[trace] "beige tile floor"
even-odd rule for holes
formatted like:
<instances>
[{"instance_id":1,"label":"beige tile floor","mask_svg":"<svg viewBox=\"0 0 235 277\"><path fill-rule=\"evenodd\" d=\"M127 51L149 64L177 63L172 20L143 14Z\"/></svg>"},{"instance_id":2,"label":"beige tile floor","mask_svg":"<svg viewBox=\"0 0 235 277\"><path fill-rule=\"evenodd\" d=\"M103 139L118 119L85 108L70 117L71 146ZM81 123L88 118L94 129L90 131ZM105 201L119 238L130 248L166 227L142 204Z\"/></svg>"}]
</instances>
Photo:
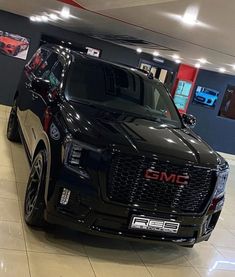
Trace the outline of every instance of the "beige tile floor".
<instances>
[{"instance_id":1,"label":"beige tile floor","mask_svg":"<svg viewBox=\"0 0 235 277\"><path fill-rule=\"evenodd\" d=\"M29 229L24 223L22 216L22 205L29 168L23 148L20 144L14 144L7 141L6 136L6 125L9 112L9 108L0 105L0 236L0 277L76 277L92 276L103 277L143 277L147 276L158 277L202 277L206 276L217 277L235 277L235 223L234 219L235 213L235 161L231 155L231 172L227 189L227 197L224 209L218 225L209 241L196 245L192 250L171 245L133 243L96 237L58 228L52 228L46 231Z\"/></svg>"}]
</instances>

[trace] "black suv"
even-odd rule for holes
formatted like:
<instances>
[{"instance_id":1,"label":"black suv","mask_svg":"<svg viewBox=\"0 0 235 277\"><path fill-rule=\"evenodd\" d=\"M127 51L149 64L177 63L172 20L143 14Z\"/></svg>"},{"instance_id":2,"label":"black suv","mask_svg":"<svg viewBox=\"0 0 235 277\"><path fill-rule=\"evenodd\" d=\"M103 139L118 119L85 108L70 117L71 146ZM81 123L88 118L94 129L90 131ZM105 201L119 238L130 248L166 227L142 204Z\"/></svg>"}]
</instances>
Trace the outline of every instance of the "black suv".
<instances>
[{"instance_id":1,"label":"black suv","mask_svg":"<svg viewBox=\"0 0 235 277\"><path fill-rule=\"evenodd\" d=\"M8 123L7 138L12 141L22 141L31 164L31 169L25 197L24 214L26 223L35 226L41 226L46 222L63 225L94 234L132 239L139 239L172 242L189 247L200 241L208 240L218 220L224 201L224 193L228 172L228 163L188 128L195 124L195 117L188 115L180 116L168 92L159 81L137 69L119 65L89 57L84 54L57 45L46 45L39 49L25 68L15 95L14 102Z\"/></svg>"}]
</instances>

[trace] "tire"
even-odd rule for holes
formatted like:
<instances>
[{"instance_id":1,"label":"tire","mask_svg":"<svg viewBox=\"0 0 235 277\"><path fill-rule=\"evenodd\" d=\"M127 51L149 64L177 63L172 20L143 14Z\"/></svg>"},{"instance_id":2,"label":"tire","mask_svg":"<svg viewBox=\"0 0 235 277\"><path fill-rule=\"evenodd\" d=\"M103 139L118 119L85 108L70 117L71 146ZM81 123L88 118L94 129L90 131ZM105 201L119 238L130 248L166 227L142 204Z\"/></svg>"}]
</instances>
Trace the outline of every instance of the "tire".
<instances>
[{"instance_id":1,"label":"tire","mask_svg":"<svg viewBox=\"0 0 235 277\"><path fill-rule=\"evenodd\" d=\"M194 246L195 245L191 245L187 246L187 245L182 247L187 248L191 248L191 250Z\"/></svg>"},{"instance_id":2,"label":"tire","mask_svg":"<svg viewBox=\"0 0 235 277\"><path fill-rule=\"evenodd\" d=\"M13 142L19 142L21 141L19 131L19 127L18 123L17 114L16 102L15 100L9 116L7 130L7 136L8 140L12 141Z\"/></svg>"},{"instance_id":3,"label":"tire","mask_svg":"<svg viewBox=\"0 0 235 277\"><path fill-rule=\"evenodd\" d=\"M45 225L44 215L45 203L44 198L45 186L47 167L47 157L46 150L44 149L39 151L34 160L32 164L31 170L28 182L25 196L24 209L24 217L26 224L36 227L44 227Z\"/></svg>"}]
</instances>

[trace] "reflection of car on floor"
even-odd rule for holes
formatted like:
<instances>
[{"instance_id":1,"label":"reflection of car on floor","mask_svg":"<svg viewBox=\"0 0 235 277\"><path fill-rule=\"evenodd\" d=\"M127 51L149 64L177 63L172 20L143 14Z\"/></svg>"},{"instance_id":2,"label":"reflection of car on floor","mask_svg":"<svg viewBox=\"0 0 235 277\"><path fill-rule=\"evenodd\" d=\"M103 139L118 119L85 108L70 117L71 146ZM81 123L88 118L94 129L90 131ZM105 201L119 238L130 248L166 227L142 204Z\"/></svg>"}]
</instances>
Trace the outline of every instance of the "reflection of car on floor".
<instances>
[{"instance_id":1,"label":"reflection of car on floor","mask_svg":"<svg viewBox=\"0 0 235 277\"><path fill-rule=\"evenodd\" d=\"M215 104L218 98L219 92L214 90L209 89L201 87L198 87L196 91L194 100L201 103L213 107L211 106L215 106Z\"/></svg>"},{"instance_id":2,"label":"reflection of car on floor","mask_svg":"<svg viewBox=\"0 0 235 277\"><path fill-rule=\"evenodd\" d=\"M4 35L0 36L0 51L7 55L16 56L22 51L26 50L28 48L29 44L29 43L26 39L16 35L6 34L2 34Z\"/></svg>"},{"instance_id":3,"label":"reflection of car on floor","mask_svg":"<svg viewBox=\"0 0 235 277\"><path fill-rule=\"evenodd\" d=\"M90 233L113 237L170 242L191 247L197 242L208 240L219 218L224 201L225 186L228 174L228 164L218 153L214 151L188 128L195 125L195 117L186 114L181 118L169 94L160 82L137 69L126 67L96 59L60 46L42 46L26 66L16 92L8 124L7 136L10 141L22 141L31 164L31 169L25 196L24 217L27 224L33 226L41 226L46 222L63 225Z\"/></svg>"}]
</instances>

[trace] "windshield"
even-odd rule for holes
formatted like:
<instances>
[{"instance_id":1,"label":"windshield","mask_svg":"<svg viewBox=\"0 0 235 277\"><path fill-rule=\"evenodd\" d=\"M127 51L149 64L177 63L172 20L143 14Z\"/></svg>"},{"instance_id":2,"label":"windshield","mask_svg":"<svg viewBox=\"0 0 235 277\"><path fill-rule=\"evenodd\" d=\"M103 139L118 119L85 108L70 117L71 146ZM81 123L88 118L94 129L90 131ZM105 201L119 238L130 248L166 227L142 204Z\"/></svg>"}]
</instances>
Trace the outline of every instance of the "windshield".
<instances>
[{"instance_id":1,"label":"windshield","mask_svg":"<svg viewBox=\"0 0 235 277\"><path fill-rule=\"evenodd\" d=\"M206 90L203 92L209 95L216 96L218 94L215 92Z\"/></svg>"},{"instance_id":2,"label":"windshield","mask_svg":"<svg viewBox=\"0 0 235 277\"><path fill-rule=\"evenodd\" d=\"M66 95L69 100L79 102L95 105L99 107L112 109L135 116L140 118L144 118L156 121L161 121L161 123L168 124L173 127L180 128L182 127L181 121L168 93L161 83L153 79L149 79L136 73L134 69L131 71L123 67L119 67L111 64L84 59L85 60L80 60L72 65L67 84Z\"/></svg>"},{"instance_id":3,"label":"windshield","mask_svg":"<svg viewBox=\"0 0 235 277\"><path fill-rule=\"evenodd\" d=\"M8 34L4 36L7 37L8 37L18 41L23 41L23 38L17 35L12 34Z\"/></svg>"}]
</instances>

